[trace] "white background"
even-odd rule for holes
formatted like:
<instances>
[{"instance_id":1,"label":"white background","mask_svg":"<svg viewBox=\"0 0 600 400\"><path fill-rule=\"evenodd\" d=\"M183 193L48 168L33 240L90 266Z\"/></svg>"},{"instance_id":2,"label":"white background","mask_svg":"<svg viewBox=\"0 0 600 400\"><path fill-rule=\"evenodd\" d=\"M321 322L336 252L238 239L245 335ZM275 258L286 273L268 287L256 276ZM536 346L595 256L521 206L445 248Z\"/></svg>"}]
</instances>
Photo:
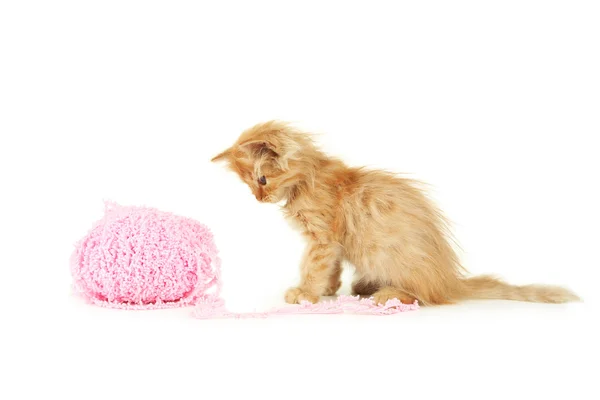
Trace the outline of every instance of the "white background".
<instances>
[{"instance_id":1,"label":"white background","mask_svg":"<svg viewBox=\"0 0 600 400\"><path fill-rule=\"evenodd\" d=\"M2 309L0 399L43 398L120 399L236 398L351 398L586 399L597 398L598 331L599 195L600 31L598 1L520 1L323 2L167 2L123 1L3 1L0 5L0 221ZM224 297L233 311L253 311L283 304L283 291L297 282L302 243L273 205L259 204L238 178L208 160L233 142L244 128L275 117L319 134L323 148L351 164L385 168L423 179L432 186L432 196L453 222L465 265L474 273L496 273L514 283L546 283L570 286L585 302L560 306L490 301L427 309L390 317L297 316L255 320L198 321L187 310L127 312L87 307L71 297L68 259L75 243L102 214L104 198L135 205L148 205L197 219L213 228L224 264ZM349 293L350 269L341 293Z\"/></svg>"}]
</instances>

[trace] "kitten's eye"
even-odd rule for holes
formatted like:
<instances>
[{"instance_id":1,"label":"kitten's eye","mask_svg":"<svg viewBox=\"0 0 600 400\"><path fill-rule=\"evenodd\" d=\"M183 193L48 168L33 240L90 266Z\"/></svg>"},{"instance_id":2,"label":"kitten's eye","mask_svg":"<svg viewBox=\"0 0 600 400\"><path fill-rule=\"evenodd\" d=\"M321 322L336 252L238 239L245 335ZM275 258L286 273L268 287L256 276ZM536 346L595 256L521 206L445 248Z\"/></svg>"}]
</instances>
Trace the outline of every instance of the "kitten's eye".
<instances>
[{"instance_id":1,"label":"kitten's eye","mask_svg":"<svg viewBox=\"0 0 600 400\"><path fill-rule=\"evenodd\" d=\"M261 176L258 181L261 185L266 185L267 181L265 176Z\"/></svg>"}]
</instances>

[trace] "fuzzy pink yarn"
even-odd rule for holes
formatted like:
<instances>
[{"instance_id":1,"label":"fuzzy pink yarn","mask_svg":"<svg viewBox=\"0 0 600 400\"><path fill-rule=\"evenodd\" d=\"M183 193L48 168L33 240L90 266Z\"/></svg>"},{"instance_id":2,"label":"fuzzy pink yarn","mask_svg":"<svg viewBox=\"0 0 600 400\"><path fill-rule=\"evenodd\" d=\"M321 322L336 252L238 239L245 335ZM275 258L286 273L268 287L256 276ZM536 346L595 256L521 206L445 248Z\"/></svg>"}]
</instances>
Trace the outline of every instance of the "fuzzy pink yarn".
<instances>
[{"instance_id":1,"label":"fuzzy pink yarn","mask_svg":"<svg viewBox=\"0 0 600 400\"><path fill-rule=\"evenodd\" d=\"M323 301L315 304L305 301L298 305L290 305L263 312L238 313L230 312L225 308L225 304L221 299L213 298L202 299L196 307L194 313L194 317L200 319L223 318L233 318L237 319L246 318L265 318L274 315L317 314L342 314L346 313L351 314L374 315L390 315L420 309L417 300L412 304L405 304L397 299L393 299L387 300L385 304L376 304L372 298L360 298L360 296L354 296L340 295L335 300Z\"/></svg>"},{"instance_id":2,"label":"fuzzy pink yarn","mask_svg":"<svg viewBox=\"0 0 600 400\"><path fill-rule=\"evenodd\" d=\"M418 303L404 305L397 299L388 300L385 305L375 304L373 300L349 296L340 296L335 300L280 307L264 312L234 313L227 311L224 300L219 297L221 286L220 275L221 261L211 232L206 226L192 219L146 207L126 207L109 202L105 203L105 214L77 244L71 258L71 271L76 292L88 301L99 306L127 309L147 309L195 306L193 316L198 319L221 318L262 318L272 315L307 314L335 314L346 313L376 315L388 315L419 309Z\"/></svg>"},{"instance_id":3,"label":"fuzzy pink yarn","mask_svg":"<svg viewBox=\"0 0 600 400\"><path fill-rule=\"evenodd\" d=\"M71 269L75 290L90 302L98 305L116 308L137 309L167 308L194 304L201 298L207 299L219 293L220 261L211 231L204 225L194 220L146 207L126 207L107 202L105 206L105 215L77 244L71 258ZM212 294L207 294L212 289Z\"/></svg>"}]
</instances>

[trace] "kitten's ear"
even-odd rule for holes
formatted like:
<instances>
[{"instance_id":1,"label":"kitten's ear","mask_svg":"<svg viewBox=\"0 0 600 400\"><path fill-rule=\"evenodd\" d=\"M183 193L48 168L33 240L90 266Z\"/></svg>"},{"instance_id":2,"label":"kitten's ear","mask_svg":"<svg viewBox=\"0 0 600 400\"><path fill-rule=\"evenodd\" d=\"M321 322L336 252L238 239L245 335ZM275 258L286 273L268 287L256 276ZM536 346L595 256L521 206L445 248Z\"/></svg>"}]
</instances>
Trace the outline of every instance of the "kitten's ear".
<instances>
[{"instance_id":1,"label":"kitten's ear","mask_svg":"<svg viewBox=\"0 0 600 400\"><path fill-rule=\"evenodd\" d=\"M211 162L215 162L220 161L226 158L228 158L231 153L231 149L227 149L214 157L211 160Z\"/></svg>"},{"instance_id":2,"label":"kitten's ear","mask_svg":"<svg viewBox=\"0 0 600 400\"><path fill-rule=\"evenodd\" d=\"M267 153L274 157L279 157L279 149L271 142L264 140L249 140L251 141L244 142L239 145L242 148L247 148L253 153L260 155Z\"/></svg>"}]
</instances>

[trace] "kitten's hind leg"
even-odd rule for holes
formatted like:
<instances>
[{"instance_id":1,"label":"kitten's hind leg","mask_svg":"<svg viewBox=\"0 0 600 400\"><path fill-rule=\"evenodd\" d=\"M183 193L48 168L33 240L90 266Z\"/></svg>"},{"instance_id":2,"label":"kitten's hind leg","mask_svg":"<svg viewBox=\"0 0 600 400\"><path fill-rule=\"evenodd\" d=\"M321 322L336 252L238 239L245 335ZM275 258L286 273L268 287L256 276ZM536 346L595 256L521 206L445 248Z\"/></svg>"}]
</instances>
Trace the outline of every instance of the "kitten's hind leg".
<instances>
[{"instance_id":1,"label":"kitten's hind leg","mask_svg":"<svg viewBox=\"0 0 600 400\"><path fill-rule=\"evenodd\" d=\"M405 304L413 304L415 300L413 296L409 294L405 291L399 288L391 286L386 286L377 290L373 295L373 297L375 304L380 304L384 305L388 300L395 298L399 300Z\"/></svg>"}]
</instances>

